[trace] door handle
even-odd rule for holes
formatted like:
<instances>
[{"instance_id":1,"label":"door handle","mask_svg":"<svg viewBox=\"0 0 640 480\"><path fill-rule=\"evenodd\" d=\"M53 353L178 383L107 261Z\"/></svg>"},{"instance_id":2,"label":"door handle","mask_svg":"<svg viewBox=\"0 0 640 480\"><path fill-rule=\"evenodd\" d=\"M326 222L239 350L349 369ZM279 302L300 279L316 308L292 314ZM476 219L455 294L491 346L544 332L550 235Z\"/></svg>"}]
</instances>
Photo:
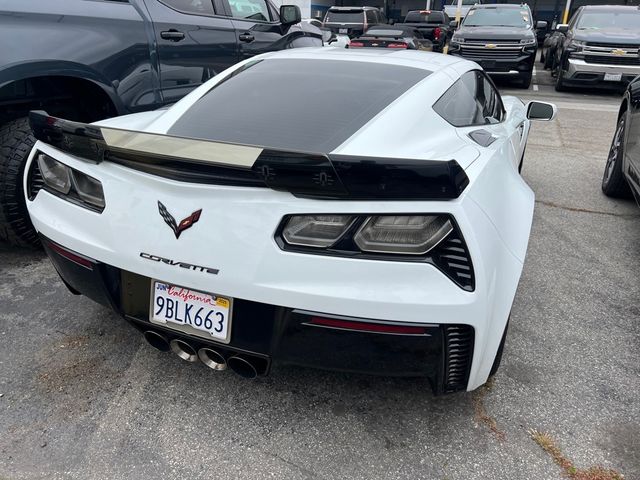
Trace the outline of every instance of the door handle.
<instances>
[{"instance_id":1,"label":"door handle","mask_svg":"<svg viewBox=\"0 0 640 480\"><path fill-rule=\"evenodd\" d=\"M171 29L167 31L162 31L160 35L162 39L168 40L176 42L183 40L185 38L185 34L184 33L174 29Z\"/></svg>"},{"instance_id":2,"label":"door handle","mask_svg":"<svg viewBox=\"0 0 640 480\"><path fill-rule=\"evenodd\" d=\"M243 33L238 36L239 40L243 42L248 42L246 43L252 42L255 38L252 34L247 32L248 33Z\"/></svg>"}]
</instances>

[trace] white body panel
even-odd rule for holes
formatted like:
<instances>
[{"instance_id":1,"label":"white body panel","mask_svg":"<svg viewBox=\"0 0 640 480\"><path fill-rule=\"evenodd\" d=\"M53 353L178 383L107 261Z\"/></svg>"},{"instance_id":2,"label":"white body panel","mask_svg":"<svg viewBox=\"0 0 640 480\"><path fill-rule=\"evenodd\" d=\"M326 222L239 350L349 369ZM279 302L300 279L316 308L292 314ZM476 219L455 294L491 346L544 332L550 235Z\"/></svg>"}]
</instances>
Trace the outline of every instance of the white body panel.
<instances>
[{"instance_id":1,"label":"white body panel","mask_svg":"<svg viewBox=\"0 0 640 480\"><path fill-rule=\"evenodd\" d=\"M521 158L529 128L522 102L516 99L503 99L509 115L503 123L487 126L498 139L488 147L481 147L466 135L471 129L455 129L429 108L462 72L476 67L474 63L418 52L387 59L381 55L359 54L361 60L419 65L426 69L438 67L438 71L408 91L336 149L334 153L442 160L456 159L466 170L470 183L458 199L445 201L327 201L298 198L289 193L267 189L194 184L164 179L107 162L91 164L38 141L28 163L38 150L101 181L107 206L101 214L78 207L43 190L27 205L35 228L51 240L94 259L145 276L207 292L298 309L370 319L422 323L461 323L475 327L475 346L468 391L486 382L513 303L525 256L533 212L534 195L518 173L517 166ZM281 251L273 236L284 215L290 214L329 213L449 213L455 218L472 257L477 285L472 293L461 289L436 267L422 263L352 259ZM176 119L220 78L221 74L163 113L152 112L102 121L100 125L164 134ZM176 218L182 218L201 207L201 220L177 240L158 214L157 200L162 202ZM219 275L197 272L140 258L142 252L218 269ZM276 54L302 58L316 55L331 58L342 58L326 48L317 50L298 49ZM388 127L401 118L415 118L415 123L403 132L390 132Z\"/></svg>"}]
</instances>

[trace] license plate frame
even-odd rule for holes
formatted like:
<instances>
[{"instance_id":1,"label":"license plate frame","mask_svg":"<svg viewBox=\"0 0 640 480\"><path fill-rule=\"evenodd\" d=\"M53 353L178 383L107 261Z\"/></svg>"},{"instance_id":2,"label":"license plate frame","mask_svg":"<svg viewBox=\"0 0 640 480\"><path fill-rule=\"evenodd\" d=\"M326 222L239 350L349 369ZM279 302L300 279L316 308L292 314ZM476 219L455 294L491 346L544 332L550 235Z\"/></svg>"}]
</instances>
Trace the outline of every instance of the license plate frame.
<instances>
[{"instance_id":1,"label":"license plate frame","mask_svg":"<svg viewBox=\"0 0 640 480\"><path fill-rule=\"evenodd\" d=\"M341 34L348 34L348 28L339 28L339 29L338 33Z\"/></svg>"},{"instance_id":2,"label":"license plate frame","mask_svg":"<svg viewBox=\"0 0 640 480\"><path fill-rule=\"evenodd\" d=\"M605 73L604 76L604 81L607 81L618 82L622 81L622 73Z\"/></svg>"},{"instance_id":3,"label":"license plate frame","mask_svg":"<svg viewBox=\"0 0 640 480\"><path fill-rule=\"evenodd\" d=\"M230 343L233 320L233 298L209 292L194 289L155 279L151 279L149 314L150 323L183 333L200 337L208 340L226 344ZM201 326L195 325L196 319L192 317L190 323L185 322L186 318L184 314L181 322L172 319L162 318L161 312L156 313L156 300L158 291L169 293L171 287L175 289L174 294L170 296L173 301L182 306L182 312L186 312L186 305L191 304L200 315ZM220 333L213 331L214 323L220 317L215 315L215 311L226 312L223 329ZM204 329L206 316L211 316L212 329ZM204 308L209 307L209 312L204 312L204 317L200 314L199 305ZM182 296L195 296L189 303ZM157 285L164 285L164 289L157 289ZM204 299L214 302L214 304L207 304ZM178 307L176 307L176 318L179 318ZM225 302L229 303L226 307L222 304ZM163 305L162 310L166 310ZM213 316L209 313L214 312Z\"/></svg>"}]
</instances>

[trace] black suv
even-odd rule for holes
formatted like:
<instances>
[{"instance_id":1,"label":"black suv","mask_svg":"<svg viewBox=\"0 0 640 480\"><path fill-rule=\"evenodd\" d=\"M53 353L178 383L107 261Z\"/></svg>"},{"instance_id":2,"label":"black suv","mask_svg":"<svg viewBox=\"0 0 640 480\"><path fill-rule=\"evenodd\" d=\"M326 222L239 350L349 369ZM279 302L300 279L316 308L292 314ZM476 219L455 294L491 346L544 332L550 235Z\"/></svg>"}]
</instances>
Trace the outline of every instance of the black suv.
<instances>
[{"instance_id":1,"label":"black suv","mask_svg":"<svg viewBox=\"0 0 640 480\"><path fill-rule=\"evenodd\" d=\"M372 7L331 7L327 12L324 19L324 27L336 34L345 34L352 38L362 35L368 28L375 25L388 23L385 15L378 8Z\"/></svg>"},{"instance_id":2,"label":"black suv","mask_svg":"<svg viewBox=\"0 0 640 480\"><path fill-rule=\"evenodd\" d=\"M494 4L490 5L476 5L471 8L465 17L459 30L455 32L450 42L449 54L457 55L476 62L481 65L486 72L492 76L519 80L522 88L528 88L531 82L533 68L538 45L530 8L525 4L521 5ZM547 22L537 22L536 28L543 29L547 27Z\"/></svg>"}]
</instances>

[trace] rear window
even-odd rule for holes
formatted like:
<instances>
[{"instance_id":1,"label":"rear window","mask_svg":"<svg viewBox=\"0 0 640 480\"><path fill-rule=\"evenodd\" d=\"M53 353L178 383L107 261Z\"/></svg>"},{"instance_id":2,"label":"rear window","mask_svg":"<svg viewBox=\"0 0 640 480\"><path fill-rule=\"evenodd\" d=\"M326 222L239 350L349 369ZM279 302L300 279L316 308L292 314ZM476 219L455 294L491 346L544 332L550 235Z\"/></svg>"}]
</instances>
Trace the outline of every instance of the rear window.
<instances>
[{"instance_id":1,"label":"rear window","mask_svg":"<svg viewBox=\"0 0 640 480\"><path fill-rule=\"evenodd\" d=\"M432 12L428 13L424 12L409 12L405 19L405 23L444 23L444 14L441 12Z\"/></svg>"},{"instance_id":2,"label":"rear window","mask_svg":"<svg viewBox=\"0 0 640 480\"><path fill-rule=\"evenodd\" d=\"M362 10L344 11L337 11L329 10L326 15L325 22L342 23L364 23L364 13Z\"/></svg>"},{"instance_id":3,"label":"rear window","mask_svg":"<svg viewBox=\"0 0 640 480\"><path fill-rule=\"evenodd\" d=\"M283 149L327 154L345 141L373 117L417 83L432 72L410 67L364 62L306 59L266 59L249 64L214 87L193 105L168 131L170 135Z\"/></svg>"}]
</instances>

